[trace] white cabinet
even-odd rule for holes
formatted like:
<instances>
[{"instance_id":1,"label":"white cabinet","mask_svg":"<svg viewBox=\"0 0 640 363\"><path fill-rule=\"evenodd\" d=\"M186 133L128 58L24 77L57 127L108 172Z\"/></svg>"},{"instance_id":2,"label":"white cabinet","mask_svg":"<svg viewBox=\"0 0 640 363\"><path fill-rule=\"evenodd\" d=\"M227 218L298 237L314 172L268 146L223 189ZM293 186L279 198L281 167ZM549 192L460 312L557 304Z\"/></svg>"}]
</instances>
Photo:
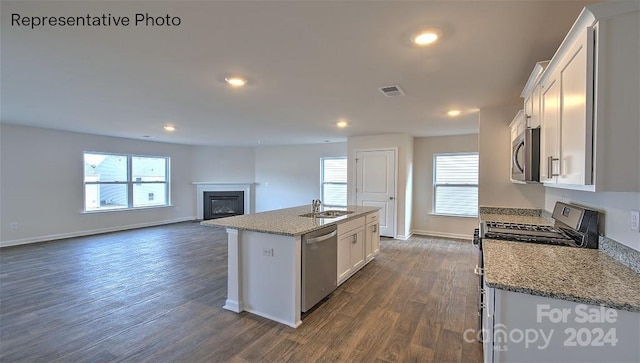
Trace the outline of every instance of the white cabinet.
<instances>
[{"instance_id":1,"label":"white cabinet","mask_svg":"<svg viewBox=\"0 0 640 363\"><path fill-rule=\"evenodd\" d=\"M541 100L542 88L539 82L542 75L549 63L549 61L544 61L536 63L536 64L520 96L524 99L524 114L526 127L533 128L538 128L541 124Z\"/></svg>"},{"instance_id":2,"label":"white cabinet","mask_svg":"<svg viewBox=\"0 0 640 363\"><path fill-rule=\"evenodd\" d=\"M542 119L540 141L541 142L540 149L540 181L544 183L556 182L555 178L558 174L559 139L560 122L560 84L555 74L548 78L542 86L542 98L541 96Z\"/></svg>"},{"instance_id":3,"label":"white cabinet","mask_svg":"<svg viewBox=\"0 0 640 363\"><path fill-rule=\"evenodd\" d=\"M379 212L375 212L377 213L372 213L366 216L365 237L365 252L366 262L370 261L378 254L380 245L379 218Z\"/></svg>"},{"instance_id":4,"label":"white cabinet","mask_svg":"<svg viewBox=\"0 0 640 363\"><path fill-rule=\"evenodd\" d=\"M337 228L338 234L337 267L337 275L338 285L340 285L359 270L367 263L371 261L378 254L380 247L379 216L380 212L374 212L361 217L338 224Z\"/></svg>"},{"instance_id":5,"label":"white cabinet","mask_svg":"<svg viewBox=\"0 0 640 363\"><path fill-rule=\"evenodd\" d=\"M540 180L546 186L591 191L640 192L640 165L637 161L640 154L640 144L637 140L640 131L638 99L640 99L640 43L637 39L637 30L640 25L640 2L607 2L589 6L583 11L540 78L540 113L541 135ZM531 87L531 102L532 114L535 114L535 87Z\"/></svg>"},{"instance_id":6,"label":"white cabinet","mask_svg":"<svg viewBox=\"0 0 640 363\"><path fill-rule=\"evenodd\" d=\"M543 112L542 125L541 169L542 173L541 182L548 183L578 185L591 185L592 141L592 133L593 127L591 114L593 94L593 28L587 27L574 39L560 59L556 59L550 74L546 76L542 84L542 108Z\"/></svg>"},{"instance_id":7,"label":"white cabinet","mask_svg":"<svg viewBox=\"0 0 640 363\"><path fill-rule=\"evenodd\" d=\"M638 346L638 338L640 331L640 313L614 309L539 296L491 288L485 287L485 301L487 305L483 315L483 344L484 362L539 362L546 361L569 362L592 361L623 361L636 362L640 361L640 350Z\"/></svg>"},{"instance_id":8,"label":"white cabinet","mask_svg":"<svg viewBox=\"0 0 640 363\"><path fill-rule=\"evenodd\" d=\"M511 142L513 142L518 136L522 134L527 127L524 112L523 110L520 110L516 115L512 121L510 125L511 135Z\"/></svg>"},{"instance_id":9,"label":"white cabinet","mask_svg":"<svg viewBox=\"0 0 640 363\"><path fill-rule=\"evenodd\" d=\"M337 274L338 286L360 269L365 263L365 217L361 217L356 219L345 222L337 225L338 227Z\"/></svg>"}]
</instances>

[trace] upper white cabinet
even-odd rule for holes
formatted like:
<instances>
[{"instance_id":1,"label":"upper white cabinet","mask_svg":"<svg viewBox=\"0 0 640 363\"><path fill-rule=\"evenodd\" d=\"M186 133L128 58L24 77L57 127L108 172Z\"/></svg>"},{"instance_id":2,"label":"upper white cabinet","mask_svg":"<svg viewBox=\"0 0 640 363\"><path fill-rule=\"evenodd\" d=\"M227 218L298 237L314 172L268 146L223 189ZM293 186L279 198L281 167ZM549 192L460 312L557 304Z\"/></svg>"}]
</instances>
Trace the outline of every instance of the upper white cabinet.
<instances>
[{"instance_id":1,"label":"upper white cabinet","mask_svg":"<svg viewBox=\"0 0 640 363\"><path fill-rule=\"evenodd\" d=\"M524 115L526 123L526 127L535 128L539 127L541 124L541 97L542 89L540 83L540 79L544 71L548 65L549 61L537 62L520 96L524 99Z\"/></svg>"},{"instance_id":2,"label":"upper white cabinet","mask_svg":"<svg viewBox=\"0 0 640 363\"><path fill-rule=\"evenodd\" d=\"M541 85L543 97L542 107L543 111L542 125L541 166L543 173L542 183L556 183L576 185L588 185L592 184L591 154L593 145L592 140L593 118L590 111L593 107L593 28L587 27L580 32L570 45L567 50L545 77Z\"/></svg>"},{"instance_id":3,"label":"upper white cabinet","mask_svg":"<svg viewBox=\"0 0 640 363\"><path fill-rule=\"evenodd\" d=\"M640 144L638 140L640 129L640 45L638 41L638 29L640 25L640 2L608 2L589 6L585 8L542 74L538 83L529 87L530 93L525 94L525 108L530 98L531 110L531 124L535 126L536 103L536 89L539 89L539 116L541 131L540 181L548 186L593 191L640 192Z\"/></svg>"}]
</instances>

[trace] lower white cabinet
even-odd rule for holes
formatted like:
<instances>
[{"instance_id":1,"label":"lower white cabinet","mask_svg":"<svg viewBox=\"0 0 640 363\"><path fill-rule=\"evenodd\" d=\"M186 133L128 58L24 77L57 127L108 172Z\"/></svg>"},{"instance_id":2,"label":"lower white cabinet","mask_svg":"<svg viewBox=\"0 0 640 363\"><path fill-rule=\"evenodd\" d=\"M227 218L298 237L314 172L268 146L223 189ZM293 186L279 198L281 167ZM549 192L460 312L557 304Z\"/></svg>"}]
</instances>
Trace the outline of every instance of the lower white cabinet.
<instances>
[{"instance_id":1,"label":"lower white cabinet","mask_svg":"<svg viewBox=\"0 0 640 363\"><path fill-rule=\"evenodd\" d=\"M340 285L359 270L367 263L372 260L379 251L380 240L379 229L379 213L377 212L352 220L338 224L337 275L337 279L338 285Z\"/></svg>"},{"instance_id":2,"label":"lower white cabinet","mask_svg":"<svg viewBox=\"0 0 640 363\"><path fill-rule=\"evenodd\" d=\"M365 248L366 262L371 261L379 251L380 246L380 242L379 221L367 223L365 230Z\"/></svg>"},{"instance_id":3,"label":"lower white cabinet","mask_svg":"<svg viewBox=\"0 0 640 363\"><path fill-rule=\"evenodd\" d=\"M485 287L485 308L483 314L483 350L485 362L582 362L586 361L603 362L640 362L640 346L637 339L640 333L640 313L578 303L569 301L491 288Z\"/></svg>"}]
</instances>

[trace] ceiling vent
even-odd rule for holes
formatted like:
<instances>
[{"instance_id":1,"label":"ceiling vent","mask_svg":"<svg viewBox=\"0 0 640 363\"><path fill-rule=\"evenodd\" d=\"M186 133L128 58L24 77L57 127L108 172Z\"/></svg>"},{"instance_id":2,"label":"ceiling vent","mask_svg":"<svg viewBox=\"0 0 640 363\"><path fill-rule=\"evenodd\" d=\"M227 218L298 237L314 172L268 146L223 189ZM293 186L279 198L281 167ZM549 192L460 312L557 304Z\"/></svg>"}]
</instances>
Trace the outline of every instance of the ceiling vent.
<instances>
[{"instance_id":1,"label":"ceiling vent","mask_svg":"<svg viewBox=\"0 0 640 363\"><path fill-rule=\"evenodd\" d=\"M389 97L393 97L405 95L405 94L402 90L398 85L393 85L391 86L387 86L379 88L379 89L385 96Z\"/></svg>"}]
</instances>

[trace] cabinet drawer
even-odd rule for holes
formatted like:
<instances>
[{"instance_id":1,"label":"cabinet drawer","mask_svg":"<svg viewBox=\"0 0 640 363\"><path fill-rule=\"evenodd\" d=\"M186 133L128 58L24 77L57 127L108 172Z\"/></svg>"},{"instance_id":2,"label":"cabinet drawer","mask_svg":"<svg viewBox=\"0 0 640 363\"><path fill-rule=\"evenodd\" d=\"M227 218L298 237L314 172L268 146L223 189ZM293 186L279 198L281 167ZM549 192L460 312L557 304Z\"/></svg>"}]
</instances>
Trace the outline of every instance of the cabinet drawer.
<instances>
[{"instance_id":1,"label":"cabinet drawer","mask_svg":"<svg viewBox=\"0 0 640 363\"><path fill-rule=\"evenodd\" d=\"M366 216L366 224L368 224L372 222L377 222L379 219L379 212L374 212L376 213L371 213L367 215Z\"/></svg>"},{"instance_id":2,"label":"cabinet drawer","mask_svg":"<svg viewBox=\"0 0 640 363\"><path fill-rule=\"evenodd\" d=\"M339 236L343 235L343 234L358 228L363 228L365 223L365 217L363 216L364 217L359 217L355 219L349 220L341 223L337 225L337 231Z\"/></svg>"}]
</instances>

